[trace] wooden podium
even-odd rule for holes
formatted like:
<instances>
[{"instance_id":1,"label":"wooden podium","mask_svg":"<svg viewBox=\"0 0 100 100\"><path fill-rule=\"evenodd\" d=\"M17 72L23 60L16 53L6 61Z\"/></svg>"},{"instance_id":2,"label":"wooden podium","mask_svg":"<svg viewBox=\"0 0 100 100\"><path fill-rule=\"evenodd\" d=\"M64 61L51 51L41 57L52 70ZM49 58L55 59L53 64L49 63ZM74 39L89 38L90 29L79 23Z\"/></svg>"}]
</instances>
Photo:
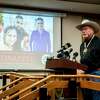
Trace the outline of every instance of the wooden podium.
<instances>
[{"instance_id":1,"label":"wooden podium","mask_svg":"<svg viewBox=\"0 0 100 100\"><path fill-rule=\"evenodd\" d=\"M86 70L87 70L87 66L85 66L77 62L72 61L67 59L47 59L46 66L47 69L53 69L55 74L74 74L74 76L77 72L77 69ZM76 80L69 80L68 88L64 88L63 90L64 92L63 96L64 94L64 98L76 98L73 100L77 100L77 84Z\"/></svg>"},{"instance_id":2,"label":"wooden podium","mask_svg":"<svg viewBox=\"0 0 100 100\"><path fill-rule=\"evenodd\" d=\"M87 66L85 66L77 62L72 61L67 59L47 59L46 66L47 69L54 69L55 71L61 73L59 72L63 72L69 74L76 74L76 70L79 69L83 70L87 70Z\"/></svg>"}]
</instances>

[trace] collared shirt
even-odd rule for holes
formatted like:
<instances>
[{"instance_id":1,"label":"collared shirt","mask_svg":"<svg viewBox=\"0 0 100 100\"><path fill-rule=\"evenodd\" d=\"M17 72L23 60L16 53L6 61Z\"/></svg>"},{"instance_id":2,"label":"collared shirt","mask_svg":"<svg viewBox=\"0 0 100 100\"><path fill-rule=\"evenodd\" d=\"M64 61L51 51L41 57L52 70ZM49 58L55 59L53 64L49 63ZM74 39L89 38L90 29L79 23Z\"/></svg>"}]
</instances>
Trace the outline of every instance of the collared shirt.
<instances>
[{"instance_id":1,"label":"collared shirt","mask_svg":"<svg viewBox=\"0 0 100 100\"><path fill-rule=\"evenodd\" d=\"M84 42L81 44L80 49L80 55L81 57L80 62L83 64L88 66L87 74L88 73L90 73L98 68L100 68L100 38L99 38L95 36L88 47L87 48L87 52L84 53L83 50L84 52Z\"/></svg>"},{"instance_id":2,"label":"collared shirt","mask_svg":"<svg viewBox=\"0 0 100 100\"><path fill-rule=\"evenodd\" d=\"M40 31L36 30L32 32L30 40L30 45L31 51L40 52L47 52L48 53L49 52L50 54L51 50L51 46L50 37L50 33L43 29L43 31L42 29L40 34Z\"/></svg>"}]
</instances>

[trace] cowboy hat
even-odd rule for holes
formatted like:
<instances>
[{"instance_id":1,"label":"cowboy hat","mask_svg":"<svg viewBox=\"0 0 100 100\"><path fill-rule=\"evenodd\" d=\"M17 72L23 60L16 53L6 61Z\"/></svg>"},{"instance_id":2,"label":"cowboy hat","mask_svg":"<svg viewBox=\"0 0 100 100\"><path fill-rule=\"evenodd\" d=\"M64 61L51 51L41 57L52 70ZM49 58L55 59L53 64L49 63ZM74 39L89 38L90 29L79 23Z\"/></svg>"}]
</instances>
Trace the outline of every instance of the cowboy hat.
<instances>
[{"instance_id":1,"label":"cowboy hat","mask_svg":"<svg viewBox=\"0 0 100 100\"><path fill-rule=\"evenodd\" d=\"M100 31L100 25L97 23L93 21L88 20L84 19L86 20L83 20L81 24L76 26L76 28L80 30L81 31L84 26L88 26L92 27L95 33L96 33Z\"/></svg>"}]
</instances>

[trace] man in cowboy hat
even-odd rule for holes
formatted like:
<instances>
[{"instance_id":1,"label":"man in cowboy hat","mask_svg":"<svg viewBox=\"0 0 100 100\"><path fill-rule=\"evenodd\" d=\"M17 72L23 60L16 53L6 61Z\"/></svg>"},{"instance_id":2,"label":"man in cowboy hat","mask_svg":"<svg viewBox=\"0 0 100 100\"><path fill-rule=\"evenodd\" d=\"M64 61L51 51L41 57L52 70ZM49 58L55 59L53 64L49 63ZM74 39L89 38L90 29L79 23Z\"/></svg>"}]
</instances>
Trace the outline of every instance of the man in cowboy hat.
<instances>
[{"instance_id":1,"label":"man in cowboy hat","mask_svg":"<svg viewBox=\"0 0 100 100\"><path fill-rule=\"evenodd\" d=\"M83 20L81 24L76 26L76 28L82 32L82 36L83 40L82 44L80 46L80 58L81 58L80 60L81 64L87 65L88 67L87 71L84 72L88 74L100 75L100 38L98 38L95 34L99 32L100 31L100 27L99 24L93 21L87 20ZM95 91L85 90L84 100L100 100L100 90L99 92ZM99 81L100 83L100 80L98 80Z\"/></svg>"}]
</instances>

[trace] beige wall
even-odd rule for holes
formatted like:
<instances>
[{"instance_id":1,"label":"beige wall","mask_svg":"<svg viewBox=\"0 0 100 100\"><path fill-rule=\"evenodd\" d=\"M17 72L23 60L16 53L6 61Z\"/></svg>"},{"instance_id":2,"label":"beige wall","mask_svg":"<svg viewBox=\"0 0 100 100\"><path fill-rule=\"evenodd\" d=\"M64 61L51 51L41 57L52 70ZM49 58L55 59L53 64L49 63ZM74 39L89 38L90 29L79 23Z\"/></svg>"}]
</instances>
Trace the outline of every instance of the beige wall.
<instances>
[{"instance_id":1,"label":"beige wall","mask_svg":"<svg viewBox=\"0 0 100 100\"><path fill-rule=\"evenodd\" d=\"M71 15L66 16L68 17L63 18L63 24L62 28L63 26L62 39L64 45L65 43L70 42L72 44L73 52L73 53L77 51L79 54L79 47L81 43L81 35L80 31L79 31L74 27L77 25L81 23L82 17L81 16L77 16L73 15L75 16ZM78 55L78 59L79 61L79 57Z\"/></svg>"},{"instance_id":2,"label":"beige wall","mask_svg":"<svg viewBox=\"0 0 100 100\"><path fill-rule=\"evenodd\" d=\"M75 28L75 26L81 23L82 17L83 16L73 15L66 15L68 16L64 17L62 21L63 21L62 24L62 40L63 46L65 43L69 43L68 42L72 44L73 52L72 54L77 51L79 54L80 43L81 45L81 38L82 40L81 36L81 32ZM56 21L56 22L60 22L60 21L59 17ZM77 61L79 61L80 57L81 56L78 56ZM56 47L61 48L59 47L60 45L61 44L57 45L54 47L58 46ZM61 31L59 30L57 31L58 32L54 32L57 33ZM60 24L58 24L59 28L60 29ZM54 26L56 26L55 24ZM57 38L59 38L58 36Z\"/></svg>"}]
</instances>

